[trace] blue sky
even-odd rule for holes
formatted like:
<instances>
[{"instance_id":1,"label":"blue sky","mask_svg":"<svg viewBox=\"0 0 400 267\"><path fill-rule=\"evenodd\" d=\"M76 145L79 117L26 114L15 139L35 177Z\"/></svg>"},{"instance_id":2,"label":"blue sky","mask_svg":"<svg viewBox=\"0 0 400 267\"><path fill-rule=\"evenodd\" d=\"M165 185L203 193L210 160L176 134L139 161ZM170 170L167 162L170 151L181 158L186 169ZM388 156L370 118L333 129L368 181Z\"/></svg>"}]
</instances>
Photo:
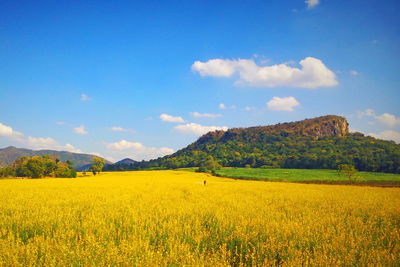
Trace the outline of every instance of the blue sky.
<instances>
[{"instance_id":1,"label":"blue sky","mask_svg":"<svg viewBox=\"0 0 400 267\"><path fill-rule=\"evenodd\" d=\"M153 158L170 153L184 147L209 130L272 124L331 114L343 115L348 119L351 129L400 143L400 110L399 106L400 72L400 25L397 12L400 6L398 1L291 0L287 1L84 1L1 1L0 6L0 148L11 145L36 149L48 148L98 154L114 161L129 157L137 160Z\"/></svg>"}]
</instances>

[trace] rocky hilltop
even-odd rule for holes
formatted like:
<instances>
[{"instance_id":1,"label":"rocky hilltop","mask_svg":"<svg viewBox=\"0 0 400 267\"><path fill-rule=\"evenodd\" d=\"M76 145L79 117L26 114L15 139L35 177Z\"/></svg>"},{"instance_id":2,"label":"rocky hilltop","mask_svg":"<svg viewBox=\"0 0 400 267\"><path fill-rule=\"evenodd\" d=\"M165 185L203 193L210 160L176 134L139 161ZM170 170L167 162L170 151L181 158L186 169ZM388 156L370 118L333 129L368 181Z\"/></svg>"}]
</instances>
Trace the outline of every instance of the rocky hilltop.
<instances>
[{"instance_id":1,"label":"rocky hilltop","mask_svg":"<svg viewBox=\"0 0 400 267\"><path fill-rule=\"evenodd\" d=\"M253 137L253 141L257 141L256 137L274 134L279 134L283 136L287 136L291 135L298 136L305 136L312 137L317 140L324 137L342 137L349 134L348 121L343 117L332 115L325 116L294 122L284 123L268 126L261 126L245 128L233 128L226 131L221 130L207 133L201 137L195 142L199 144L209 142L210 140L217 141L226 141L239 138L244 135Z\"/></svg>"}]
</instances>

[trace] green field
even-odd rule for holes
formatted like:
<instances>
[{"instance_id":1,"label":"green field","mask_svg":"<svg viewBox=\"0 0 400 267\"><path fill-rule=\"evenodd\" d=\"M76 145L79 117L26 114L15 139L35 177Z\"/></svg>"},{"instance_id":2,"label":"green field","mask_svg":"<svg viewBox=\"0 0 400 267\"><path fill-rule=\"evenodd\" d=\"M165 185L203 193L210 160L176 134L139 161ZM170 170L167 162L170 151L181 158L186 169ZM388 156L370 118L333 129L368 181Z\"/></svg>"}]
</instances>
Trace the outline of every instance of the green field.
<instances>
[{"instance_id":1,"label":"green field","mask_svg":"<svg viewBox=\"0 0 400 267\"><path fill-rule=\"evenodd\" d=\"M356 172L354 182L350 182L346 176L337 174L339 173L335 170L313 169L276 169L246 168L225 168L216 171L217 176L232 178L251 180L278 181L289 182L312 183L339 184L358 184L363 185L386 186L400 186L400 174L396 174L372 172ZM183 169L190 171L196 171L193 167L192 169Z\"/></svg>"}]
</instances>

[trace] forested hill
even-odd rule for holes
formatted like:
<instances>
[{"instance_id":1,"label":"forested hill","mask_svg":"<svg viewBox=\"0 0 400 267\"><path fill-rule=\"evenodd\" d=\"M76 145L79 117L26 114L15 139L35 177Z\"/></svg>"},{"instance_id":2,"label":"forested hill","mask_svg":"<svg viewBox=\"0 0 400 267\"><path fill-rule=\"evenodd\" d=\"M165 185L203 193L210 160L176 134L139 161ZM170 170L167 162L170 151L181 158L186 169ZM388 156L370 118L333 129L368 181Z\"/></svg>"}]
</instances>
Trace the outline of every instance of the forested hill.
<instances>
[{"instance_id":1,"label":"forested hill","mask_svg":"<svg viewBox=\"0 0 400 267\"><path fill-rule=\"evenodd\" d=\"M201 165L208 156L213 156L222 166L233 167L271 167L308 169L309 168L336 169L339 164L352 164L359 170L400 173L400 145L390 141L385 141L365 136L360 133L349 133L348 124L345 118L337 116L330 115L311 119L307 119L302 121L266 126L230 129L226 131L216 131L205 134L192 144L174 154L150 161L144 161L131 164L113 165L107 166L107 170L133 170L151 168L171 168L192 167Z\"/></svg>"},{"instance_id":2,"label":"forested hill","mask_svg":"<svg viewBox=\"0 0 400 267\"><path fill-rule=\"evenodd\" d=\"M97 156L86 154L74 153L65 151L45 150L33 150L21 148L18 148L11 146L1 149L0 150L0 166L6 166L14 162L18 158L24 156L37 156L48 155L51 157L57 158L64 162L68 160L72 162L75 169L79 169L83 166L93 163L93 158ZM109 164L111 162L105 161Z\"/></svg>"}]
</instances>

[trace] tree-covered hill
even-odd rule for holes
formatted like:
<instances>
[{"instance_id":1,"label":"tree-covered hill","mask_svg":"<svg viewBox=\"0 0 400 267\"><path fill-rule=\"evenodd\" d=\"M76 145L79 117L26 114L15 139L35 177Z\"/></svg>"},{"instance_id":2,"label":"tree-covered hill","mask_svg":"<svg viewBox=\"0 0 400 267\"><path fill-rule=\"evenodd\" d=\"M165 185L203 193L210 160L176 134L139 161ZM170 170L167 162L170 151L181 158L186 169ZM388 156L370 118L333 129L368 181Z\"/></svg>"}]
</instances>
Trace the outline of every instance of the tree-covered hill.
<instances>
[{"instance_id":1,"label":"tree-covered hill","mask_svg":"<svg viewBox=\"0 0 400 267\"><path fill-rule=\"evenodd\" d=\"M6 166L12 163L17 159L23 156L41 156L48 155L53 158L57 158L63 162L69 161L72 162L74 168L80 170L81 167L92 164L94 155L75 153L65 151L45 150L34 150L12 147L14 146L10 146L2 149L0 149L0 166ZM105 161L109 164L111 162Z\"/></svg>"},{"instance_id":2,"label":"tree-covered hill","mask_svg":"<svg viewBox=\"0 0 400 267\"><path fill-rule=\"evenodd\" d=\"M331 115L296 122L279 124L271 126L266 126L230 129L226 131L216 131L205 134L192 144L174 154L153 160L139 162L131 164L107 165L106 170L132 170L152 168L176 168L200 166L210 155L223 166L230 167L271 167L309 169L336 169L339 164L353 164L358 170L396 173L400 173L400 145L390 141L379 140L359 133L349 133L348 124L345 118Z\"/></svg>"}]
</instances>

